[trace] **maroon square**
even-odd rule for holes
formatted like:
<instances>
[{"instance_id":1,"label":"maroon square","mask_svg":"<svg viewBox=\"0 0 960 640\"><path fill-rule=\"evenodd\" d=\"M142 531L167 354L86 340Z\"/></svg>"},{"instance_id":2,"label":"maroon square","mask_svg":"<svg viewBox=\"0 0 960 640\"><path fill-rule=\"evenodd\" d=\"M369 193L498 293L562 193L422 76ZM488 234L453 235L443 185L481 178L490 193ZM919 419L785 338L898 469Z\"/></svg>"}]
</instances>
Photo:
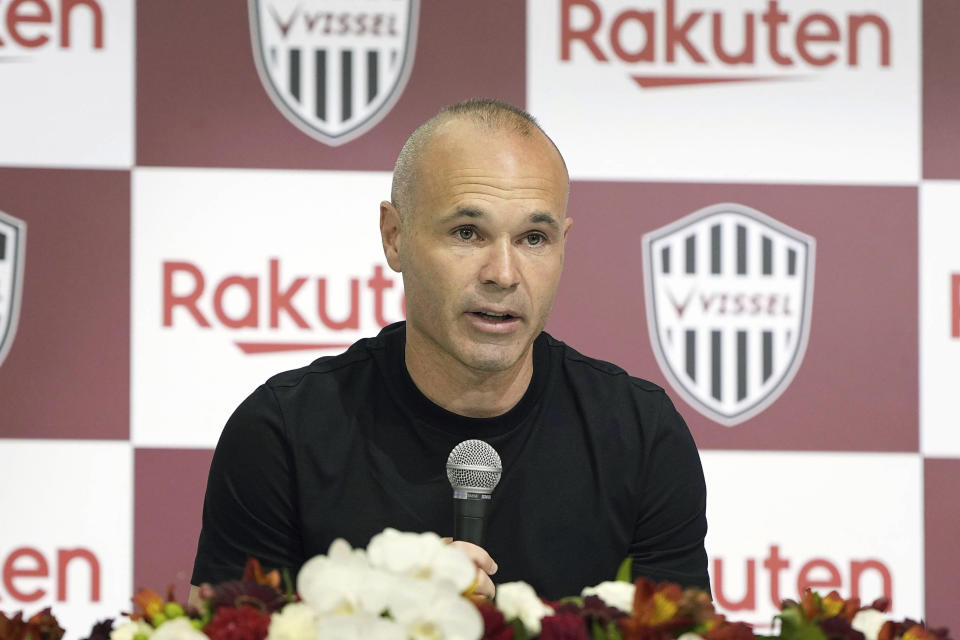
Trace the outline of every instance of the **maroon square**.
<instances>
[{"instance_id":1,"label":"maroon square","mask_svg":"<svg viewBox=\"0 0 960 640\"><path fill-rule=\"evenodd\" d=\"M137 165L335 169L342 170L391 170L399 149L412 130L446 104L474 96L497 97L522 106L525 100L525 3L512 0L469 2L462 0L421 0L417 49L409 82L391 112L372 130L343 146L331 147L317 141L293 126L272 103L259 79L254 62L246 2L199 3L189 0L141 1L137 3Z\"/></svg>"},{"instance_id":2,"label":"maroon square","mask_svg":"<svg viewBox=\"0 0 960 640\"><path fill-rule=\"evenodd\" d=\"M200 529L203 499L213 450L179 449L136 449L134 461L134 589L150 588L162 593L172 584L179 602L185 602L187 598Z\"/></svg>"},{"instance_id":3,"label":"maroon square","mask_svg":"<svg viewBox=\"0 0 960 640\"><path fill-rule=\"evenodd\" d=\"M957 37L957 26L960 22L960 4L954 0L923 0L923 90L922 94L923 112L923 178L960 179L960 119L957 114L960 110L960 41Z\"/></svg>"},{"instance_id":4,"label":"maroon square","mask_svg":"<svg viewBox=\"0 0 960 640\"><path fill-rule=\"evenodd\" d=\"M0 210L26 222L24 281L18 329L7 357L0 367L1 436L15 438L127 439L129 435L130 287L130 174L126 171L0 169Z\"/></svg>"},{"instance_id":5,"label":"maroon square","mask_svg":"<svg viewBox=\"0 0 960 640\"><path fill-rule=\"evenodd\" d=\"M956 597L960 592L960 555L956 553L957 535L960 530L960 502L956 498L955 486L960 475L960 459L926 459L924 465L925 509L925 613L927 622L934 627L950 627L955 638L960 627L960 611L956 606Z\"/></svg>"},{"instance_id":6,"label":"maroon square","mask_svg":"<svg viewBox=\"0 0 960 640\"><path fill-rule=\"evenodd\" d=\"M635 375L665 386L702 448L765 450L918 451L917 261L917 188L881 187L576 182L572 187L569 214L574 220L567 245L567 261L549 331L589 355L612 361ZM737 202L753 208L817 239L811 330L806 355L793 381L773 404L754 417L733 427L723 427L688 405L667 382L654 357L647 326L641 248L643 235L704 207L723 202Z\"/></svg>"}]
</instances>

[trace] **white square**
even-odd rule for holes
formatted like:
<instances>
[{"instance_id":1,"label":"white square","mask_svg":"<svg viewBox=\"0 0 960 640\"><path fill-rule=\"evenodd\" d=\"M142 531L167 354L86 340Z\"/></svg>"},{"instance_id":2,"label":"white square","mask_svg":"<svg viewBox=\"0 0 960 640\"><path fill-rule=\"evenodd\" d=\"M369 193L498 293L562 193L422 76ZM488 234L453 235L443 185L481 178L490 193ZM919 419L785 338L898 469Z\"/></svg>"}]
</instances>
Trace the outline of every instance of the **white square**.
<instances>
[{"instance_id":1,"label":"white square","mask_svg":"<svg viewBox=\"0 0 960 640\"><path fill-rule=\"evenodd\" d=\"M0 165L20 165L50 167L82 167L127 168L134 162L134 3L127 0L91 0L70 5L66 14L60 13L65 3L48 0L34 0L28 3L4 3L0 12L0 66L4 98L0 103Z\"/></svg>"},{"instance_id":2,"label":"white square","mask_svg":"<svg viewBox=\"0 0 960 640\"><path fill-rule=\"evenodd\" d=\"M924 614L922 465L919 454L703 451L701 455L707 484L709 533L706 540L715 605L731 619L767 627L779 609L779 599L799 599L798 582L802 576L827 583L813 587L824 596L835 588L843 597L851 597L856 590L864 605L883 595L892 596L892 617L920 619Z\"/></svg>"},{"instance_id":3,"label":"white square","mask_svg":"<svg viewBox=\"0 0 960 640\"><path fill-rule=\"evenodd\" d=\"M634 0L574 0L562 3L527 0L527 105L564 153L573 179L599 180L672 180L897 183L917 181L920 169L920 6L917 0L879 3L868 0L838 0L813 6L801 0L782 0L775 11L765 0L667 0L639 3ZM667 25L681 26L690 21L683 39ZM752 53L747 47L747 23L753 26ZM715 37L714 23L720 24L720 39ZM728 61L742 52L741 62Z\"/></svg>"},{"instance_id":4,"label":"white square","mask_svg":"<svg viewBox=\"0 0 960 640\"><path fill-rule=\"evenodd\" d=\"M957 248L957 241L960 236L960 181L924 181L920 189L920 228L919 232L920 276L920 364L919 368L920 434L921 451L928 456L960 457L960 406L957 393L960 388L960 335L955 335L954 324L960 324L960 252Z\"/></svg>"},{"instance_id":5,"label":"white square","mask_svg":"<svg viewBox=\"0 0 960 640\"><path fill-rule=\"evenodd\" d=\"M389 198L391 177L389 173L255 170L135 169L133 175L131 439L139 446L213 448L231 411L252 391L274 373L307 365L319 356L337 354L361 337L376 335L383 324L403 319L402 281L385 263L379 233L379 201Z\"/></svg>"},{"instance_id":6,"label":"white square","mask_svg":"<svg viewBox=\"0 0 960 640\"><path fill-rule=\"evenodd\" d=\"M3 492L0 502L0 512L5 514L0 532L0 566L8 567L22 574L0 584L0 610L10 612L24 610L27 617L48 606L66 632L66 640L87 636L94 623L107 617L116 618L121 610L129 610L132 594L133 494L133 450L127 442L106 441L26 440L1 440L0 445L0 484L11 489Z\"/></svg>"}]
</instances>

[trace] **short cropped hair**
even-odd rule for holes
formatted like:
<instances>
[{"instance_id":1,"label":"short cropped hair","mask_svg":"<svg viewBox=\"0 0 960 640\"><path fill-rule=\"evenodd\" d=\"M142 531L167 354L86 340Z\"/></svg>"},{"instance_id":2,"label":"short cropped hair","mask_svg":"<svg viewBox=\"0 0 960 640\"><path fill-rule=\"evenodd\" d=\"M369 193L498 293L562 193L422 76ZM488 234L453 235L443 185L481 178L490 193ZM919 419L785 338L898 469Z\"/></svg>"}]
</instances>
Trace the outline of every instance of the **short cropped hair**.
<instances>
[{"instance_id":1,"label":"short cropped hair","mask_svg":"<svg viewBox=\"0 0 960 640\"><path fill-rule=\"evenodd\" d=\"M445 107L415 130L403 145L395 164L391 192L391 202L403 218L411 204L411 193L416 177L417 168L422 154L440 125L453 119L464 118L491 130L508 132L527 137L536 132L541 133L557 151L565 170L567 165L555 144L528 112L501 100L490 98L471 98Z\"/></svg>"}]
</instances>

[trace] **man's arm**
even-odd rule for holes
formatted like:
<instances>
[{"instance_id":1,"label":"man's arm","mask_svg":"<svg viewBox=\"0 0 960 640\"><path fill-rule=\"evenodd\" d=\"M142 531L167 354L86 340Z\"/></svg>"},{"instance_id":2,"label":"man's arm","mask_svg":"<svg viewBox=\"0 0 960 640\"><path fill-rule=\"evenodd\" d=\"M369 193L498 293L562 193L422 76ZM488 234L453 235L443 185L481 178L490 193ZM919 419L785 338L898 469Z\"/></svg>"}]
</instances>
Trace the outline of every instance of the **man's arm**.
<instances>
[{"instance_id":1,"label":"man's arm","mask_svg":"<svg viewBox=\"0 0 960 640\"><path fill-rule=\"evenodd\" d=\"M256 557L265 568L299 568L303 555L296 504L297 488L291 467L292 462L280 409L272 390L264 384L251 394L237 409L228 421L219 440L211 465L204 502L202 526L191 584L196 585L206 582L216 583L241 578L248 557Z\"/></svg>"},{"instance_id":2,"label":"man's arm","mask_svg":"<svg viewBox=\"0 0 960 640\"><path fill-rule=\"evenodd\" d=\"M646 576L653 580L675 582L682 585L710 590L704 539L707 531L706 510L706 489L700 459L693 439L684 421L664 392L660 392L662 396L659 414L652 424L642 426L644 435L642 505L630 551L633 562L633 577Z\"/></svg>"}]
</instances>

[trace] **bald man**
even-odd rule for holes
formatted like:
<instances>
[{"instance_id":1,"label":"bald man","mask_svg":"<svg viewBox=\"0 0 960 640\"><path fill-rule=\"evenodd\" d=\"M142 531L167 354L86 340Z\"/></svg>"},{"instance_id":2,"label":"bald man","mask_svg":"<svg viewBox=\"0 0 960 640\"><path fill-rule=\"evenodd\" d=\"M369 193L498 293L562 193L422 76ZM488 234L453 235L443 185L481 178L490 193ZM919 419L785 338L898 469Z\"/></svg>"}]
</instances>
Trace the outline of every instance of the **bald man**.
<instances>
[{"instance_id":1,"label":"bald man","mask_svg":"<svg viewBox=\"0 0 960 640\"><path fill-rule=\"evenodd\" d=\"M705 550L705 487L697 450L685 424L662 389L611 364L586 357L543 331L558 287L571 220L566 214L569 179L561 153L528 113L500 101L476 99L449 106L414 132L397 158L391 200L380 204L380 235L388 265L403 276L407 320L385 328L378 336L358 341L344 353L271 378L242 403L225 426L211 466L192 584L238 578L249 555L272 567L298 568L340 536L361 547L385 527L452 535L454 510L444 464L451 449L464 439L481 438L499 451L505 469L488 511L484 548L456 541L478 564L478 591L493 596L495 582L524 580L549 599L578 594L582 588L613 578L623 558L632 557L632 574L709 589Z\"/></svg>"}]
</instances>

